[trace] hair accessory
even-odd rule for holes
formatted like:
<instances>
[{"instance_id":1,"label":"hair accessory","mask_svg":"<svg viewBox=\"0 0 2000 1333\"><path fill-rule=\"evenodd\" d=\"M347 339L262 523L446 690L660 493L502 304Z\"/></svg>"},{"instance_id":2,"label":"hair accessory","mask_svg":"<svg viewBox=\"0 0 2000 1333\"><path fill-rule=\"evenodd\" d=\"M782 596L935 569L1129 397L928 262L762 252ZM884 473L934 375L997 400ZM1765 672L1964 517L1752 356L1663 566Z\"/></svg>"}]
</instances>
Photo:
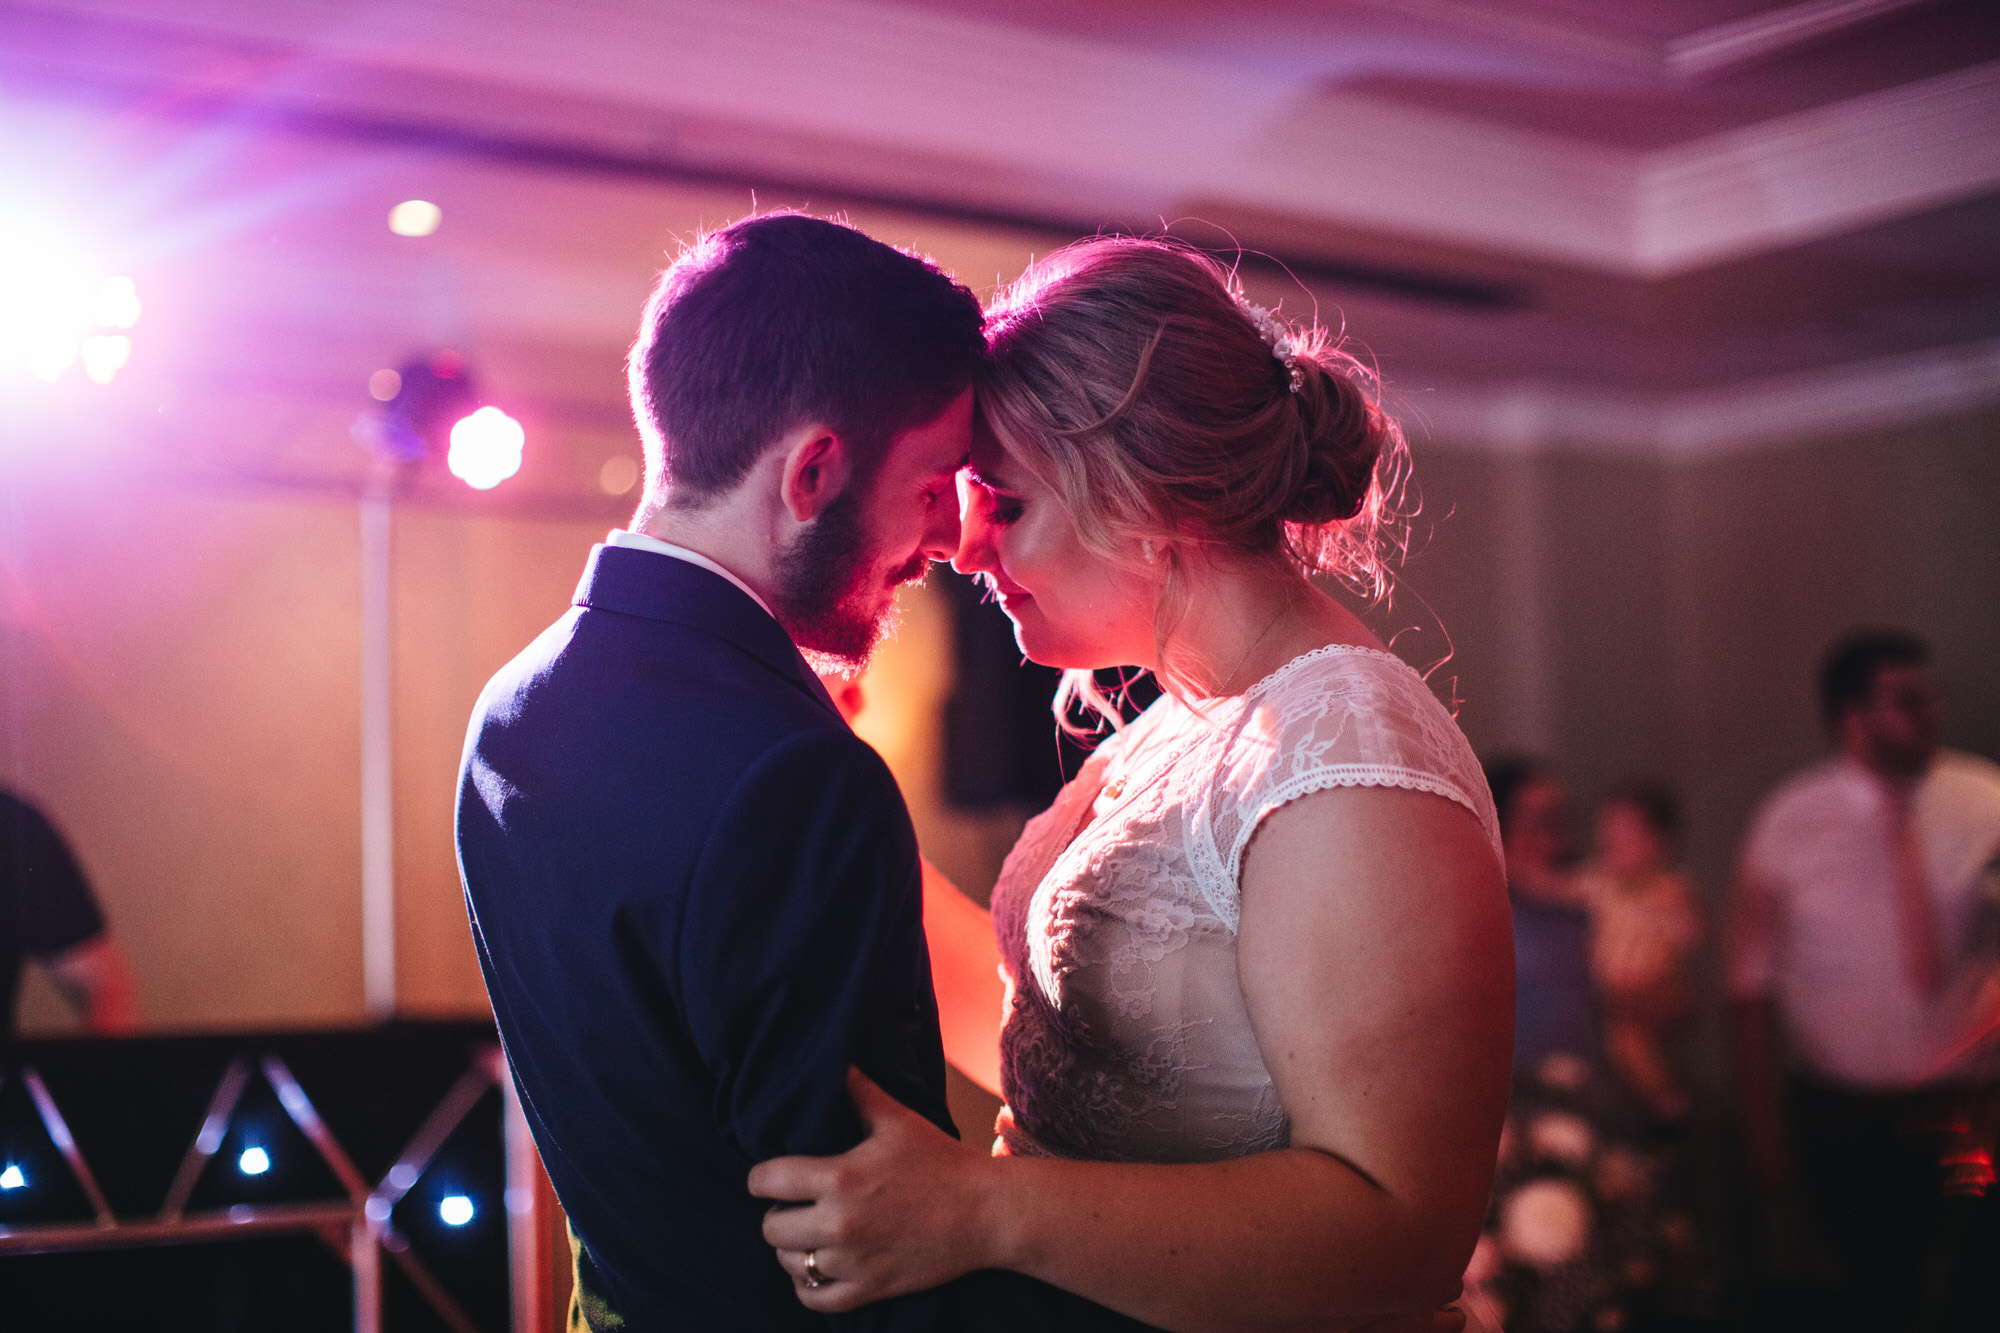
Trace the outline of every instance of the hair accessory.
<instances>
[{"instance_id":1,"label":"hair accessory","mask_svg":"<svg viewBox=\"0 0 2000 1333\"><path fill-rule=\"evenodd\" d=\"M1299 348L1286 324L1266 308L1252 304L1239 293L1232 293L1233 298L1275 357L1285 368L1288 373L1290 391L1297 394L1303 385L1303 373L1297 364Z\"/></svg>"}]
</instances>

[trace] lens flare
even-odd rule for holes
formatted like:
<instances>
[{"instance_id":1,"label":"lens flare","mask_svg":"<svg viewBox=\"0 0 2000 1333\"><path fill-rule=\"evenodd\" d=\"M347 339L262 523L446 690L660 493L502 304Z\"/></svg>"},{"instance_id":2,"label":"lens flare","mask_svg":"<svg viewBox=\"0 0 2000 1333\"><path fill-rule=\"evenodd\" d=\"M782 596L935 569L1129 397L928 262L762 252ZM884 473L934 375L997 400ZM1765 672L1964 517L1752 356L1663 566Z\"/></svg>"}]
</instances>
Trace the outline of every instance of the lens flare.
<instances>
[{"instance_id":1,"label":"lens flare","mask_svg":"<svg viewBox=\"0 0 2000 1333\"><path fill-rule=\"evenodd\" d=\"M452 474L476 489L490 489L517 473L522 464L525 436L522 425L496 407L484 406L458 421L450 430L447 465Z\"/></svg>"},{"instance_id":2,"label":"lens flare","mask_svg":"<svg viewBox=\"0 0 2000 1333\"><path fill-rule=\"evenodd\" d=\"M79 346L79 354L87 376L95 383L108 384L119 370L129 362L131 351L131 341L126 335L95 335L84 339Z\"/></svg>"},{"instance_id":3,"label":"lens flare","mask_svg":"<svg viewBox=\"0 0 2000 1333\"><path fill-rule=\"evenodd\" d=\"M0 222L0 376L23 370L44 382L54 382L81 359L87 376L99 384L108 383L130 359L131 342L121 334L105 334L103 330L129 329L137 322L141 308L135 283L128 277L102 277L73 245L50 228L19 222Z\"/></svg>"}]
</instances>

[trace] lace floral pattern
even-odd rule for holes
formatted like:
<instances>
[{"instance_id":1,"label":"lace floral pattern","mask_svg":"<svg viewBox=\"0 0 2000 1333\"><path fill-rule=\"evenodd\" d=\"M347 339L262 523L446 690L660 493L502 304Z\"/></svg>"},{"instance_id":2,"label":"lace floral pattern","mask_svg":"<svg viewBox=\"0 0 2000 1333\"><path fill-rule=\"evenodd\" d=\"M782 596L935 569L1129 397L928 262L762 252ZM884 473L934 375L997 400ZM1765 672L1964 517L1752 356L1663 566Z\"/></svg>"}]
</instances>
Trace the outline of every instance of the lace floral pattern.
<instances>
[{"instance_id":1,"label":"lace floral pattern","mask_svg":"<svg viewBox=\"0 0 2000 1333\"><path fill-rule=\"evenodd\" d=\"M1338 786L1392 786L1441 794L1473 811L1498 850L1497 822L1478 765L1460 731L1417 674L1392 654L1339 644L1297 658L1240 697L1183 703L1167 696L1102 748L1047 812L1031 821L1003 869L992 903L1010 990L1001 1054L1008 1108L999 1125L1007 1151L1105 1160L1212 1161L1285 1146L1290 1127L1255 1043L1236 974L1237 884L1244 849L1262 818L1303 794Z\"/></svg>"}]
</instances>

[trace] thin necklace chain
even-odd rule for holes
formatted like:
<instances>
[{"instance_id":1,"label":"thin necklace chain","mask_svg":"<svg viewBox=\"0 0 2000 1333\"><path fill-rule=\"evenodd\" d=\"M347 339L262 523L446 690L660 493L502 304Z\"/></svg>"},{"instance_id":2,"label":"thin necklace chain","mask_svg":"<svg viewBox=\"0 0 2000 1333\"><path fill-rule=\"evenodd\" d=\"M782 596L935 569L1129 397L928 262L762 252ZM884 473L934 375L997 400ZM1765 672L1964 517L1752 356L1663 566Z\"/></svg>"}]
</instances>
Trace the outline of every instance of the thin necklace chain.
<instances>
[{"instance_id":1,"label":"thin necklace chain","mask_svg":"<svg viewBox=\"0 0 2000 1333\"><path fill-rule=\"evenodd\" d=\"M1244 652L1216 692L1218 698L1229 693L1228 687L1242 670L1256 650L1295 603L1297 596L1291 595L1283 603Z\"/></svg>"}]
</instances>

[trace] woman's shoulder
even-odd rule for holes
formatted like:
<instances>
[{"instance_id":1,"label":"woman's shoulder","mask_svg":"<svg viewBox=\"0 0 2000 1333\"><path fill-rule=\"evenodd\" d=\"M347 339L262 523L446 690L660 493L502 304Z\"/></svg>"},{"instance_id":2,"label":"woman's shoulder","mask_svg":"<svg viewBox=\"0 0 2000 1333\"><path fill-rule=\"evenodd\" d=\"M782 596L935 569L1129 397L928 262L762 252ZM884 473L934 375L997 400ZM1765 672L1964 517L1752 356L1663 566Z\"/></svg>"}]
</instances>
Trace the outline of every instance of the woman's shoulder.
<instances>
[{"instance_id":1,"label":"woman's shoulder","mask_svg":"<svg viewBox=\"0 0 2000 1333\"><path fill-rule=\"evenodd\" d=\"M1353 766L1412 770L1463 779L1479 771L1475 757L1453 717L1417 671L1390 651L1360 645L1335 643L1307 652L1257 684L1246 696L1245 749L1266 749L1279 768L1298 774L1309 768Z\"/></svg>"},{"instance_id":2,"label":"woman's shoulder","mask_svg":"<svg viewBox=\"0 0 2000 1333\"><path fill-rule=\"evenodd\" d=\"M1263 817L1301 796L1337 788L1370 786L1430 793L1451 800L1473 814L1497 850L1498 822L1476 756L1452 717L1419 673L1390 652L1356 644L1329 644L1297 657L1247 691L1223 736L1201 800L1191 812L1191 841L1197 863L1208 862L1224 884L1233 884L1247 840Z\"/></svg>"}]
</instances>

